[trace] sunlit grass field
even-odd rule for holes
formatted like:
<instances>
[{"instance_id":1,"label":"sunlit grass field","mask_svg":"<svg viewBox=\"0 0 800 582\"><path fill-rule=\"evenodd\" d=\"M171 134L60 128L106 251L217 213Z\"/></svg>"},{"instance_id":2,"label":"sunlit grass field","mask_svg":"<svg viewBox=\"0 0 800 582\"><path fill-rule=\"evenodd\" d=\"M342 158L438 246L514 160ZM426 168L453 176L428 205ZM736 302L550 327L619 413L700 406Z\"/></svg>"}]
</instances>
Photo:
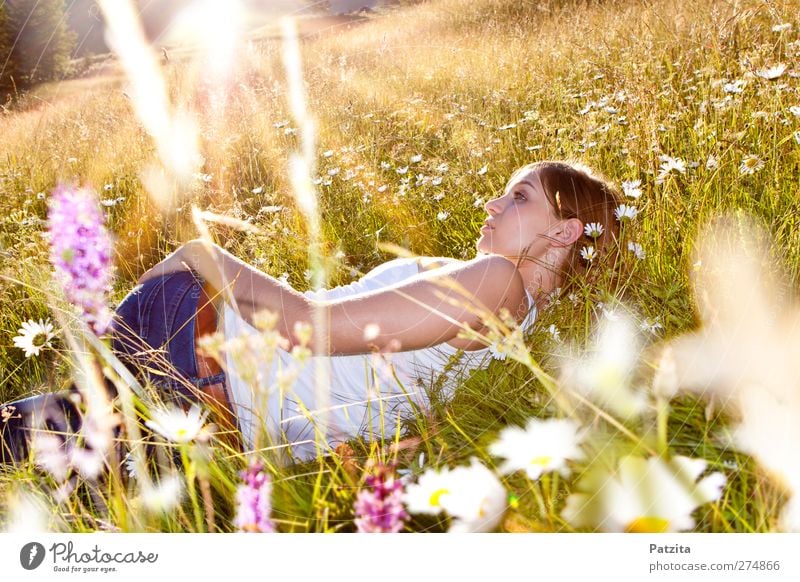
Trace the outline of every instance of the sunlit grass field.
<instances>
[{"instance_id":1,"label":"sunlit grass field","mask_svg":"<svg viewBox=\"0 0 800 582\"><path fill-rule=\"evenodd\" d=\"M315 186L319 197L321 245L329 288L352 281L393 256L377 246L388 241L419 255L473 258L485 201L500 194L513 169L539 159L576 159L596 169L616 183L642 181L625 192L639 214L623 226L621 279L612 286L579 288L540 315L525 344L534 366L511 356L465 378L451 402L435 403L433 417L420 417L393 443L352 441L353 455L286 467L268 465L273 484L272 517L279 532L355 531L353 507L367 461L395 462L414 477L430 467L462 466L473 456L491 468L500 463L487 450L504 427L564 414L558 397L537 369L558 377L556 355L567 343L589 348L599 323L623 312L633 320L645 348L696 330L701 324L689 276L703 267L693 253L697 237L709 220L732 210L751 217L769 232L771 257L795 289L800 281L800 67L798 4L792 1L698 2L439 0L385 10L360 23L304 39L300 44L309 111L315 122ZM301 148L301 132L287 102L287 76L279 40L247 38L228 65L226 85L208 76L210 65L190 51L170 51L159 60L171 106L196 117L200 161L168 204L144 187L160 153L135 113L134 95L123 72L40 87L8 106L0 120L0 258L0 402L62 388L74 380L73 349L60 334L39 356L27 358L12 342L23 321L55 317L45 227L48 197L58 183L86 184L98 192L114 239L117 269L112 307L131 289L140 275L180 244L198 236L191 206L250 223L256 229L209 221L211 236L228 251L302 291L312 287L311 231L294 198L288 172L289 156ZM695 532L762 532L775 530L792 489L728 441L738 417L710 399L683 392L671 400L666 418L651 410L625 423L598 409L580 416L594 430L605 454L652 451L701 459L727 479L722 495L694 511ZM0 475L2 521L12 520L19 490L32 491L45 504L48 527L60 531L234 531L235 490L248 459L215 446L208 459L193 449L182 504L167 513L142 511L136 487L117 478L104 488L91 484L58 501L53 480L31 466ZM534 480L519 472L501 477L510 505L495 531L576 531L561 514L583 470L566 477L553 473ZM657 349L644 349L632 384L647 392L659 363ZM447 531L447 516L411 515L406 531Z\"/></svg>"}]
</instances>

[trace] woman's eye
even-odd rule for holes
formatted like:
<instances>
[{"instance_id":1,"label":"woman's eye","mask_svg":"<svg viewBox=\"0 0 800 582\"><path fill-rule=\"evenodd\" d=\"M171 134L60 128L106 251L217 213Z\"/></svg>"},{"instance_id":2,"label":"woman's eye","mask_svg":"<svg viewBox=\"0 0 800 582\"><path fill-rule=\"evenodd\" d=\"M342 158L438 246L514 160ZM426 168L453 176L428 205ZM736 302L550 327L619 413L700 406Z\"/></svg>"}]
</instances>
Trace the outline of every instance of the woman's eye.
<instances>
[{"instance_id":1,"label":"woman's eye","mask_svg":"<svg viewBox=\"0 0 800 582\"><path fill-rule=\"evenodd\" d=\"M526 197L522 194L518 192L517 192L515 193L514 194L514 199L520 199L524 200L525 198Z\"/></svg>"}]
</instances>

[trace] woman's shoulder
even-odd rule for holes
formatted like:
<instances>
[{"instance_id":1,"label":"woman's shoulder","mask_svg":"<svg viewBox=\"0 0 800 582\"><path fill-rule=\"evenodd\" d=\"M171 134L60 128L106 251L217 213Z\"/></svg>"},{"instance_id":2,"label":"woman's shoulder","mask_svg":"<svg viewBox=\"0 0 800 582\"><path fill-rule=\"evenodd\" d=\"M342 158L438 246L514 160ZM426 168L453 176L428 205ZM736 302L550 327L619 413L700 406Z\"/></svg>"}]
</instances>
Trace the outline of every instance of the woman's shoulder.
<instances>
[{"instance_id":1,"label":"woman's shoulder","mask_svg":"<svg viewBox=\"0 0 800 582\"><path fill-rule=\"evenodd\" d=\"M398 257L382 263L371 270L365 276L365 278L370 278L392 272L398 273L402 271L416 272L420 273L456 263L466 263L456 258L443 257L415 256L417 257Z\"/></svg>"},{"instance_id":2,"label":"woman's shoulder","mask_svg":"<svg viewBox=\"0 0 800 582\"><path fill-rule=\"evenodd\" d=\"M439 257L419 256L421 257L416 257L416 259L421 271L431 270L455 263L465 263L465 261L449 257Z\"/></svg>"}]
</instances>

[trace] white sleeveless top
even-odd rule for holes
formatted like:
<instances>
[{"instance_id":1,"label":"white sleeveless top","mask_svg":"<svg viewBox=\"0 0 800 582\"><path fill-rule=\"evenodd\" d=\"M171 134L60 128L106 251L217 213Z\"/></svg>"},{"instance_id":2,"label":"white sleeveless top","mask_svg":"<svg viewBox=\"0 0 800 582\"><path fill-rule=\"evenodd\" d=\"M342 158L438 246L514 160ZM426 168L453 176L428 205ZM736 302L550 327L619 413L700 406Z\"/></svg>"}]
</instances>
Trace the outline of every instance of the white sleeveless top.
<instances>
[{"instance_id":1,"label":"white sleeveless top","mask_svg":"<svg viewBox=\"0 0 800 582\"><path fill-rule=\"evenodd\" d=\"M438 379L441 383L441 396L449 400L463 375L487 364L496 352L490 347L469 351L460 350L444 342L428 348L385 354L364 354L309 357L303 365L297 363L287 351L279 348L271 365L261 364L259 372L268 387L267 394L259 395L239 377L230 355L226 357L226 371L231 396L247 448L252 450L258 428L267 429L272 445L291 444L291 454L301 461L317 457L315 428L331 448L358 435L393 439L402 418L413 417L416 405L424 411L429 407L428 390ZM389 286L419 274L419 264L414 258L398 258L379 265L355 282L328 290L308 291L302 294L313 299L334 299L353 296ZM259 332L225 302L221 324L226 340ZM315 369L319 363L328 371L330 389L327 406L322 401L318 406L315 396ZM293 369L298 375L282 395L275 379L280 370L285 371ZM526 291L531 309L522 325L525 332L535 323L537 312L532 296ZM450 360L454 364L440 377ZM320 446L320 454L326 454L326 446Z\"/></svg>"}]
</instances>

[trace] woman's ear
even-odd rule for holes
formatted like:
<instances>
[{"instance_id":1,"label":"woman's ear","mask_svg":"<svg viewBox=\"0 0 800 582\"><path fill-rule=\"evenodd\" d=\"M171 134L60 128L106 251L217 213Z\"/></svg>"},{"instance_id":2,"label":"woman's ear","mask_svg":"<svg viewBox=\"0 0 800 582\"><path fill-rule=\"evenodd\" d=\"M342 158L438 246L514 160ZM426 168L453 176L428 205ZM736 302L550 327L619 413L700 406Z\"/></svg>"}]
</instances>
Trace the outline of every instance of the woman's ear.
<instances>
[{"instance_id":1,"label":"woman's ear","mask_svg":"<svg viewBox=\"0 0 800 582\"><path fill-rule=\"evenodd\" d=\"M572 218L562 221L554 236L559 241L558 246L566 247L577 241L583 234L584 226L581 220L577 218Z\"/></svg>"}]
</instances>

